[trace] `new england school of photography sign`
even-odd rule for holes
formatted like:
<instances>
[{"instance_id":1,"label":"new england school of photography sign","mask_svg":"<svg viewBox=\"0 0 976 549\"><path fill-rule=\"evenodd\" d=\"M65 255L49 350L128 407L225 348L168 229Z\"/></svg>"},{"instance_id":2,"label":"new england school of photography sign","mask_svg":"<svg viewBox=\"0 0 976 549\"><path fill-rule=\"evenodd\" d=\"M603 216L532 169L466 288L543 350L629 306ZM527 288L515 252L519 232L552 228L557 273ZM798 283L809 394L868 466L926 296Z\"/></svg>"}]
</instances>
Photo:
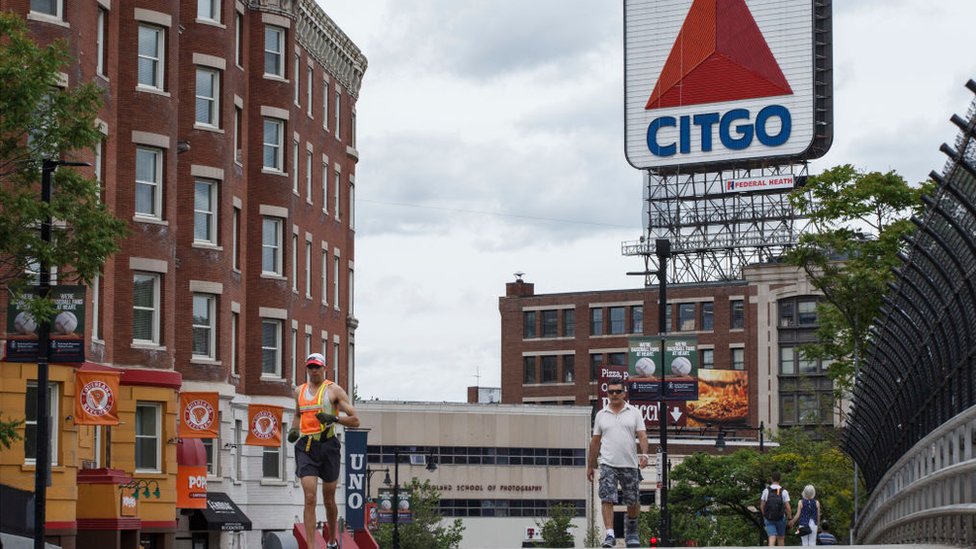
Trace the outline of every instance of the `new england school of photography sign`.
<instances>
[{"instance_id":1,"label":"new england school of photography sign","mask_svg":"<svg viewBox=\"0 0 976 549\"><path fill-rule=\"evenodd\" d=\"M57 363L84 363L85 304L86 286L55 286L50 289L50 297L53 301L58 312L50 323L50 334L49 361ZM36 362L38 358L39 341L37 332L38 324L35 320L24 308L22 303L11 301L7 311L5 360L12 362Z\"/></svg>"}]
</instances>

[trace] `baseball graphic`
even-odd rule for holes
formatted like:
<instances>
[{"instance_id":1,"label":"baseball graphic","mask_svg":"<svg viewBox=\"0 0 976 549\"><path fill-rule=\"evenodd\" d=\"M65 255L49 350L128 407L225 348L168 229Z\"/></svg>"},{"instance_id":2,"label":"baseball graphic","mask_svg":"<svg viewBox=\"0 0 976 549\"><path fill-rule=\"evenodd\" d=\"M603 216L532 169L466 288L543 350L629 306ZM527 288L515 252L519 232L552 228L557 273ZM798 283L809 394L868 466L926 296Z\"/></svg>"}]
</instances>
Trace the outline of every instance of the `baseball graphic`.
<instances>
[{"instance_id":1,"label":"baseball graphic","mask_svg":"<svg viewBox=\"0 0 976 549\"><path fill-rule=\"evenodd\" d=\"M37 326L33 317L25 311L24 311L17 314L14 321L14 327L17 332L24 335L31 334L35 332Z\"/></svg>"},{"instance_id":2,"label":"baseball graphic","mask_svg":"<svg viewBox=\"0 0 976 549\"><path fill-rule=\"evenodd\" d=\"M671 364L671 370L673 374L680 376L685 376L689 375L692 369L691 361L685 357L676 357Z\"/></svg>"},{"instance_id":3,"label":"baseball graphic","mask_svg":"<svg viewBox=\"0 0 976 549\"><path fill-rule=\"evenodd\" d=\"M75 314L69 311L61 311L54 320L53 326L55 333L65 334L65 335L74 333L78 325L78 320Z\"/></svg>"},{"instance_id":4,"label":"baseball graphic","mask_svg":"<svg viewBox=\"0 0 976 549\"><path fill-rule=\"evenodd\" d=\"M638 376L643 377L650 377L654 375L656 368L656 366L652 358L644 357L637 360L635 364L635 370Z\"/></svg>"}]
</instances>

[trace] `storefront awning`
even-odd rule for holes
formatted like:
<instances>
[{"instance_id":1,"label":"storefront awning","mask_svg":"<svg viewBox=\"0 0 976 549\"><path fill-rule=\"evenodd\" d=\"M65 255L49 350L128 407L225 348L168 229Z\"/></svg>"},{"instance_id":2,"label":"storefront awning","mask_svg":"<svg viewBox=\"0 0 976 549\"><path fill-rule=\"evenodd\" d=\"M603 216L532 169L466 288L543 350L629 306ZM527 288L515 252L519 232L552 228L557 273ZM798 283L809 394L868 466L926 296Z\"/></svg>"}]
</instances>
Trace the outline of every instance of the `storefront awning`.
<instances>
[{"instance_id":1,"label":"storefront awning","mask_svg":"<svg viewBox=\"0 0 976 549\"><path fill-rule=\"evenodd\" d=\"M221 492L208 492L207 497L207 506L203 509L195 510L190 516L189 522L190 530L237 531L252 529L252 522L226 494Z\"/></svg>"}]
</instances>

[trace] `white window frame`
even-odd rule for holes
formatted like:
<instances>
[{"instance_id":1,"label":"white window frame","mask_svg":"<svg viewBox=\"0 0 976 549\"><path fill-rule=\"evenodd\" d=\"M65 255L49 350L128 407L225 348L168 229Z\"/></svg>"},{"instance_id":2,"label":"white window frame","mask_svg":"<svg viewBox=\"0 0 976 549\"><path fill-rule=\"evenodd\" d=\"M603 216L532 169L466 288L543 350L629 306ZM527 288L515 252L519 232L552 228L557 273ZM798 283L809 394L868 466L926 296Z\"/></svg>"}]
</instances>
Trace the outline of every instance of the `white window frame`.
<instances>
[{"instance_id":1,"label":"white window frame","mask_svg":"<svg viewBox=\"0 0 976 549\"><path fill-rule=\"evenodd\" d=\"M295 195L299 195L299 165L298 161L299 157L299 153L300 141L296 139L293 140L292 161L292 168L293 172L292 176L293 184L293 192Z\"/></svg>"},{"instance_id":2,"label":"white window frame","mask_svg":"<svg viewBox=\"0 0 976 549\"><path fill-rule=\"evenodd\" d=\"M134 216L156 220L162 219L163 162L164 156L162 149L140 146L136 146L136 174L135 185L136 193L134 202L135 212ZM154 180L138 180L140 156L140 152L150 154L155 160L155 168L153 171ZM153 204L149 211L138 211L138 191L141 186L147 186L150 188Z\"/></svg>"},{"instance_id":3,"label":"white window frame","mask_svg":"<svg viewBox=\"0 0 976 549\"><path fill-rule=\"evenodd\" d=\"M34 10L33 1L30 2L30 12L33 14L38 14L42 16L56 19L63 20L64 8L64 0L55 0L55 13L51 13L44 11L40 11Z\"/></svg>"},{"instance_id":4,"label":"white window frame","mask_svg":"<svg viewBox=\"0 0 976 549\"><path fill-rule=\"evenodd\" d=\"M301 67L301 56L297 52L294 56L293 73L294 105L300 107L301 105L300 101L301 97L300 77Z\"/></svg>"},{"instance_id":5,"label":"white window frame","mask_svg":"<svg viewBox=\"0 0 976 549\"><path fill-rule=\"evenodd\" d=\"M230 350L231 375L239 376L238 352L237 345L238 347L239 314L238 312L231 312L231 319Z\"/></svg>"},{"instance_id":6,"label":"white window frame","mask_svg":"<svg viewBox=\"0 0 976 549\"><path fill-rule=\"evenodd\" d=\"M243 14L235 10L235 63L238 67L242 67L243 57Z\"/></svg>"},{"instance_id":7,"label":"white window frame","mask_svg":"<svg viewBox=\"0 0 976 549\"><path fill-rule=\"evenodd\" d=\"M262 220L262 274L268 275L283 276L282 261L283 236L284 220L281 218L269 216L264 216ZM264 260L264 251L266 248L274 251L272 270L267 270ZM271 223L275 228L274 242L268 242L267 230Z\"/></svg>"},{"instance_id":8,"label":"white window frame","mask_svg":"<svg viewBox=\"0 0 976 549\"><path fill-rule=\"evenodd\" d=\"M341 259L338 254L334 254L333 259L334 268L333 271L333 286L334 290L333 299L333 303L336 310L339 310L340 288L339 280L341 265Z\"/></svg>"},{"instance_id":9,"label":"white window frame","mask_svg":"<svg viewBox=\"0 0 976 549\"><path fill-rule=\"evenodd\" d=\"M262 480L269 481L281 481L285 479L284 462L283 455L285 454L284 447L284 443L286 443L286 439L282 436L282 445L278 446L263 446L262 451L261 472ZM277 476L267 476L265 469L265 458L267 454L272 454L272 453L276 455L278 474ZM282 429L286 428L283 424Z\"/></svg>"},{"instance_id":10,"label":"white window frame","mask_svg":"<svg viewBox=\"0 0 976 549\"><path fill-rule=\"evenodd\" d=\"M337 221L340 220L341 192L340 193L341 185L341 171L337 169L334 172L334 184L333 195L334 217Z\"/></svg>"},{"instance_id":11,"label":"white window frame","mask_svg":"<svg viewBox=\"0 0 976 549\"><path fill-rule=\"evenodd\" d=\"M207 127L220 128L220 70L211 68L198 66L196 69L195 112L195 124ZM202 74L210 78L211 86L212 96L201 95L199 83ZM200 118L201 110L199 107L203 101L207 106L205 119Z\"/></svg>"},{"instance_id":12,"label":"white window frame","mask_svg":"<svg viewBox=\"0 0 976 549\"><path fill-rule=\"evenodd\" d=\"M234 162L241 165L243 160L242 143L242 138L243 108L235 105L234 110Z\"/></svg>"},{"instance_id":13,"label":"white window frame","mask_svg":"<svg viewBox=\"0 0 976 549\"><path fill-rule=\"evenodd\" d=\"M50 406L48 410L51 465L55 467L58 463L60 430L58 421L60 400L59 395L59 385L55 382L48 382L48 390ZM26 420L26 410L25 409L24 432L24 436L26 440L26 432L28 426L33 426L35 435L34 434L36 447L37 417L32 420ZM24 465L36 465L36 455L29 456L25 455ZM33 388L36 393L38 387L37 380L29 380L27 383L27 389ZM36 415L36 407L30 411ZM27 445L24 439L24 447L26 450Z\"/></svg>"},{"instance_id":14,"label":"white window frame","mask_svg":"<svg viewBox=\"0 0 976 549\"><path fill-rule=\"evenodd\" d=\"M100 6L97 9L96 38L96 75L105 76L106 36L106 27L108 15L108 10Z\"/></svg>"},{"instance_id":15,"label":"white window frame","mask_svg":"<svg viewBox=\"0 0 976 549\"><path fill-rule=\"evenodd\" d=\"M220 0L198 0L197 5L197 19L210 22L220 23L221 4ZM206 7L210 13L201 13Z\"/></svg>"},{"instance_id":16,"label":"white window frame","mask_svg":"<svg viewBox=\"0 0 976 549\"><path fill-rule=\"evenodd\" d=\"M144 31L155 33L155 44L157 52L157 57L153 57L150 53L138 50L138 60L153 63L153 69L152 73L153 81L149 83L145 83L138 80L141 72L137 69L137 88L164 91L165 64L166 58L165 53L166 37L166 28L157 26L141 23L138 26L137 37ZM137 38L137 43L141 45L141 39Z\"/></svg>"},{"instance_id":17,"label":"white window frame","mask_svg":"<svg viewBox=\"0 0 976 549\"><path fill-rule=\"evenodd\" d=\"M264 75L285 79L285 58L286 32L284 28L271 25L265 25L264 32ZM278 72L269 72L268 59L269 61L269 55L277 57L278 63ZM277 50L269 49L269 33L277 36Z\"/></svg>"},{"instance_id":18,"label":"white window frame","mask_svg":"<svg viewBox=\"0 0 976 549\"><path fill-rule=\"evenodd\" d=\"M323 305L328 305L328 273L329 269L328 256L328 250L323 248L321 258L321 267L322 271L321 278L322 285L321 290L321 301Z\"/></svg>"},{"instance_id":19,"label":"white window frame","mask_svg":"<svg viewBox=\"0 0 976 549\"><path fill-rule=\"evenodd\" d=\"M298 248L298 235L293 232L291 243L291 271L292 291L297 293L298 289L297 280L297 268L298 256L297 252Z\"/></svg>"},{"instance_id":20,"label":"white window frame","mask_svg":"<svg viewBox=\"0 0 976 549\"><path fill-rule=\"evenodd\" d=\"M233 479L237 482L241 482L243 480L243 459L244 437L243 420L239 419L235 419L234 424L234 446L235 450L234 471Z\"/></svg>"},{"instance_id":21,"label":"white window frame","mask_svg":"<svg viewBox=\"0 0 976 549\"><path fill-rule=\"evenodd\" d=\"M336 139L340 139L340 118L341 108L340 110L341 102L341 92L338 88L335 93L335 105L334 109L335 117L334 121L335 129L335 135Z\"/></svg>"},{"instance_id":22,"label":"white window frame","mask_svg":"<svg viewBox=\"0 0 976 549\"><path fill-rule=\"evenodd\" d=\"M326 157L322 163L322 212L328 216L328 205L329 201L328 188L328 182L330 174L328 159Z\"/></svg>"},{"instance_id":23,"label":"white window frame","mask_svg":"<svg viewBox=\"0 0 976 549\"><path fill-rule=\"evenodd\" d=\"M283 321L279 319L265 318L261 318L262 326L261 343L262 347L261 368L261 377L267 377L280 378L282 373L281 371L282 363L282 335ZM271 327L275 332L275 345L270 347L264 345L264 331L267 327ZM266 371L265 364L265 353L270 351L274 352L273 365L274 371Z\"/></svg>"},{"instance_id":24,"label":"white window frame","mask_svg":"<svg viewBox=\"0 0 976 549\"><path fill-rule=\"evenodd\" d=\"M314 71L313 67L310 62L307 67L306 74L307 79L306 86L306 92L307 114L309 117L314 119L313 93Z\"/></svg>"},{"instance_id":25,"label":"white window frame","mask_svg":"<svg viewBox=\"0 0 976 549\"><path fill-rule=\"evenodd\" d=\"M291 349L291 371L293 384L297 386L298 384L298 353L297 340L298 334L297 325L293 325L291 329L290 347Z\"/></svg>"},{"instance_id":26,"label":"white window frame","mask_svg":"<svg viewBox=\"0 0 976 549\"><path fill-rule=\"evenodd\" d=\"M328 78L323 78L323 101L322 106L323 130L328 131L329 129L328 125L329 123L329 82Z\"/></svg>"},{"instance_id":27,"label":"white window frame","mask_svg":"<svg viewBox=\"0 0 976 549\"><path fill-rule=\"evenodd\" d=\"M162 405L155 402L137 401L135 415L135 423L134 427L136 444L134 449L135 473L161 473L162 423L161 419ZM139 447L138 443L140 439L155 439L155 443L154 467L140 467L138 461L135 457ZM154 414L155 428L154 432L149 434L139 433L141 423L139 420L140 408L144 414L149 409Z\"/></svg>"},{"instance_id":28,"label":"white window frame","mask_svg":"<svg viewBox=\"0 0 976 549\"><path fill-rule=\"evenodd\" d=\"M306 150L306 199L309 204L313 202L312 194L313 180L313 152L310 150Z\"/></svg>"},{"instance_id":29,"label":"white window frame","mask_svg":"<svg viewBox=\"0 0 976 549\"><path fill-rule=\"evenodd\" d=\"M232 269L239 272L240 270L240 235L239 237L240 225L241 209L235 206L232 210Z\"/></svg>"},{"instance_id":30,"label":"white window frame","mask_svg":"<svg viewBox=\"0 0 976 549\"><path fill-rule=\"evenodd\" d=\"M311 299L312 295L311 294L311 254L312 242L306 239L305 254L305 294L306 298Z\"/></svg>"},{"instance_id":31,"label":"white window frame","mask_svg":"<svg viewBox=\"0 0 976 549\"><path fill-rule=\"evenodd\" d=\"M355 184L354 180L352 176L350 176L349 181L348 197L349 209L349 228L353 230L355 229Z\"/></svg>"},{"instance_id":32,"label":"white window frame","mask_svg":"<svg viewBox=\"0 0 976 549\"><path fill-rule=\"evenodd\" d=\"M135 271L133 274L133 293L135 290L135 284L139 278L152 280L152 305L148 307L135 305L135 296L133 295L133 311L149 311L151 314L151 330L150 339L140 339L136 338L135 329L135 314L133 314L133 344L152 345L159 345L160 339L160 309L161 275L157 273Z\"/></svg>"},{"instance_id":33,"label":"white window frame","mask_svg":"<svg viewBox=\"0 0 976 549\"><path fill-rule=\"evenodd\" d=\"M198 353L191 343L191 353L193 358L201 358L213 361L216 357L216 306L217 296L213 294L199 293L194 293L192 297L191 318L192 331L201 330L206 330L208 335L207 340L207 348L205 353ZM197 324L196 311L198 300L203 300L207 310L206 324ZM195 342L195 336L190 339Z\"/></svg>"},{"instance_id":34,"label":"white window frame","mask_svg":"<svg viewBox=\"0 0 976 549\"><path fill-rule=\"evenodd\" d=\"M101 303L100 305L101 295L101 275L95 275L92 281L91 290L92 288L92 341L101 341L100 325Z\"/></svg>"},{"instance_id":35,"label":"white window frame","mask_svg":"<svg viewBox=\"0 0 976 549\"><path fill-rule=\"evenodd\" d=\"M218 242L217 234L218 224L218 219L219 190L217 181L201 178L195 178L194 185L194 242L207 244L216 246ZM200 185L209 188L209 203L205 209L201 209L199 204L197 204L197 189ZM200 227L198 217L205 219L205 223L204 227L210 238L199 238L197 232Z\"/></svg>"},{"instance_id":36,"label":"white window frame","mask_svg":"<svg viewBox=\"0 0 976 549\"><path fill-rule=\"evenodd\" d=\"M283 150L283 140L285 128L285 121L281 119L269 117L263 117L263 140L262 163L264 169L279 172L283 172L284 165ZM274 151L274 165L269 165L266 161L269 148ZM267 140L269 126L273 129L275 134L272 142Z\"/></svg>"}]
</instances>

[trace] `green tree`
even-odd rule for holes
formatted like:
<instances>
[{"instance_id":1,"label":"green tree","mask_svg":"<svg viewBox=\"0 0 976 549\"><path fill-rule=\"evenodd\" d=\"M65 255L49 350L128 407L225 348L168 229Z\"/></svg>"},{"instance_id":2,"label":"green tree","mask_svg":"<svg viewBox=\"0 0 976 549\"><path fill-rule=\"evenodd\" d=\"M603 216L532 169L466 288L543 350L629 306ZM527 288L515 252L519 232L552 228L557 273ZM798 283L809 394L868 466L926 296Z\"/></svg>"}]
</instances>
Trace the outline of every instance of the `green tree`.
<instances>
[{"instance_id":1,"label":"green tree","mask_svg":"<svg viewBox=\"0 0 976 549\"><path fill-rule=\"evenodd\" d=\"M40 201L41 164L45 160L62 161L76 159L81 151L91 151L103 137L95 122L103 91L91 82L67 88L59 88L59 75L70 61L65 44L61 40L43 48L33 41L22 18L12 13L0 13L0 284L10 289L14 298L26 303L36 319L49 318L54 310L51 303L38 300L33 295L34 274L40 261L58 267L61 281L89 283L101 270L107 258L118 250L120 239L125 235L126 225L115 217L101 200L98 181L84 176L75 167L56 170L51 203ZM54 220L50 242L42 241L39 228L46 217Z\"/></svg>"},{"instance_id":2,"label":"green tree","mask_svg":"<svg viewBox=\"0 0 976 549\"><path fill-rule=\"evenodd\" d=\"M797 246L787 254L786 261L803 269L814 287L821 291L824 297L818 306L818 343L802 347L806 357L832 360L827 374L835 380L839 391L850 391L854 373L864 354L870 326L881 305L888 284L893 278L892 269L899 265L898 253L904 246L903 237L914 229L909 217L922 211L921 195L932 193L935 183L931 181L912 187L897 172L864 172L850 165L840 165L809 178L807 184L790 194L790 200L798 214L809 218L810 225L800 238Z\"/></svg>"},{"instance_id":3,"label":"green tree","mask_svg":"<svg viewBox=\"0 0 976 549\"><path fill-rule=\"evenodd\" d=\"M464 528L461 519L456 519L445 525L445 520L439 510L440 493L427 479L421 482L415 477L410 482L400 488L410 492L410 506L413 516L413 522L408 524L400 524L398 530L401 549L456 549L462 540ZM373 534L381 548L392 548L393 524L382 524Z\"/></svg>"},{"instance_id":4,"label":"green tree","mask_svg":"<svg viewBox=\"0 0 976 549\"><path fill-rule=\"evenodd\" d=\"M14 441L20 440L20 436L16 430L25 421L21 420L12 420L8 422L0 419L0 449L9 448Z\"/></svg>"},{"instance_id":5,"label":"green tree","mask_svg":"<svg viewBox=\"0 0 976 549\"><path fill-rule=\"evenodd\" d=\"M536 523L541 529L541 533L545 546L549 548L563 548L575 546L575 539L569 529L577 527L571 522L576 514L576 510L575 506L568 504L562 503L550 507L547 517L541 522L537 520Z\"/></svg>"}]
</instances>

